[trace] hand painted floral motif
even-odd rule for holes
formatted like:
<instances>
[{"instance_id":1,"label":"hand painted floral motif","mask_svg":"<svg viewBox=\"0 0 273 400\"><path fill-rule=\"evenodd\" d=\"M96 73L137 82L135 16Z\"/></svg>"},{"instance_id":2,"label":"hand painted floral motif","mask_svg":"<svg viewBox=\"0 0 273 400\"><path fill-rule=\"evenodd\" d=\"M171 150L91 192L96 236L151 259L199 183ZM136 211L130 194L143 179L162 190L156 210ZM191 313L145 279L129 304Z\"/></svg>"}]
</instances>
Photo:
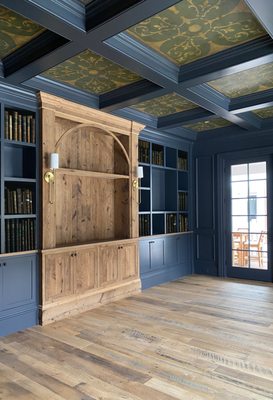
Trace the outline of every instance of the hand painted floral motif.
<instances>
[{"instance_id":1,"label":"hand painted floral motif","mask_svg":"<svg viewBox=\"0 0 273 400\"><path fill-rule=\"evenodd\" d=\"M25 18L1 6L0 7L0 59L8 55L14 51L30 41L44 31L44 28Z\"/></svg>"},{"instance_id":2,"label":"hand painted floral motif","mask_svg":"<svg viewBox=\"0 0 273 400\"><path fill-rule=\"evenodd\" d=\"M224 119L220 118L216 118L214 119L202 121L195 123L184 125L183 128L189 129L194 131L196 132L200 132L207 131L211 130L225 127L233 125L232 124L232 123Z\"/></svg>"},{"instance_id":3,"label":"hand painted floral motif","mask_svg":"<svg viewBox=\"0 0 273 400\"><path fill-rule=\"evenodd\" d=\"M273 88L273 63L270 63L253 68L234 74L207 83L216 90L222 93L227 97L234 98L266 90Z\"/></svg>"},{"instance_id":4,"label":"hand painted floral motif","mask_svg":"<svg viewBox=\"0 0 273 400\"><path fill-rule=\"evenodd\" d=\"M265 119L269 118L273 118L273 107L271 106L272 107L267 107L263 109L255 110L252 112L257 115L261 118Z\"/></svg>"},{"instance_id":5,"label":"hand painted floral motif","mask_svg":"<svg viewBox=\"0 0 273 400\"><path fill-rule=\"evenodd\" d=\"M96 94L102 94L140 80L141 77L117 65L103 57L87 50L74 57L54 67L42 74L43 76L75 87Z\"/></svg>"},{"instance_id":6,"label":"hand painted floral motif","mask_svg":"<svg viewBox=\"0 0 273 400\"><path fill-rule=\"evenodd\" d=\"M169 59L179 65L183 65L201 58L259 37L266 35L266 33L248 9L243 0L183 0L174 6L148 19L141 22L128 30L127 32L134 37Z\"/></svg>"},{"instance_id":7,"label":"hand painted floral motif","mask_svg":"<svg viewBox=\"0 0 273 400\"><path fill-rule=\"evenodd\" d=\"M164 116L187 110L193 109L197 107L197 105L174 93L166 95L160 97L145 101L138 104L132 107L133 108L139 111L141 111L156 117Z\"/></svg>"}]
</instances>

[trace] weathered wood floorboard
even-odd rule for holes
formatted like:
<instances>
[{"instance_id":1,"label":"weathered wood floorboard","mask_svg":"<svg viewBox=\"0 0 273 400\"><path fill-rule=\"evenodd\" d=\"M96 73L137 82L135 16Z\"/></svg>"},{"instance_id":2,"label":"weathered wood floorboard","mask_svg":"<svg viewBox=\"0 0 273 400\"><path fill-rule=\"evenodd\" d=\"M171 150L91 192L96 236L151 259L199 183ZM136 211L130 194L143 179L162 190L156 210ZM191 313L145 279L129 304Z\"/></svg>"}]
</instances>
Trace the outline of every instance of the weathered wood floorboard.
<instances>
[{"instance_id":1,"label":"weathered wood floorboard","mask_svg":"<svg viewBox=\"0 0 273 400\"><path fill-rule=\"evenodd\" d=\"M208 399L223 400L258 400L273 399L273 285L195 276L191 276L174 282L149 289L138 295L87 312L45 327L36 327L0 339L0 400L150 400L204 400Z\"/></svg>"}]
</instances>

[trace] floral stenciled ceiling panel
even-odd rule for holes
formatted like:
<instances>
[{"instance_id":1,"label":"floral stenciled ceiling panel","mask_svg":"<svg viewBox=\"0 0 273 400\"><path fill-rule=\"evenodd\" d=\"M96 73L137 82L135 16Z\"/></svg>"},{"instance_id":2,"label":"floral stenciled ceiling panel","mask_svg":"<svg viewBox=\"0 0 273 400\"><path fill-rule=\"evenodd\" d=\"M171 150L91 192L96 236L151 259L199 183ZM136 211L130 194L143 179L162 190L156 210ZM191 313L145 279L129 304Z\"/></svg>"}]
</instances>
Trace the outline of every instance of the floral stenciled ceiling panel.
<instances>
[{"instance_id":1,"label":"floral stenciled ceiling panel","mask_svg":"<svg viewBox=\"0 0 273 400\"><path fill-rule=\"evenodd\" d=\"M271 107L267 107L262 109L255 110L252 112L261 118L265 119L269 118L273 118L273 106L269 106Z\"/></svg>"},{"instance_id":2,"label":"floral stenciled ceiling panel","mask_svg":"<svg viewBox=\"0 0 273 400\"><path fill-rule=\"evenodd\" d=\"M245 4L243 0L184 0L154 16L141 22L127 30L127 33L178 65L183 65L202 58L262 36L267 34Z\"/></svg>"},{"instance_id":3,"label":"floral stenciled ceiling panel","mask_svg":"<svg viewBox=\"0 0 273 400\"><path fill-rule=\"evenodd\" d=\"M74 57L50 69L42 74L42 76L61 82L97 95L102 94L138 81L142 79L141 77L125 69L103 57L94 53L89 50L87 50Z\"/></svg>"},{"instance_id":4,"label":"floral stenciled ceiling panel","mask_svg":"<svg viewBox=\"0 0 273 400\"><path fill-rule=\"evenodd\" d=\"M131 107L132 108L138 110L156 117L160 117L172 114L179 112L188 110L193 109L197 107L197 105L174 93L172 93L139 103Z\"/></svg>"},{"instance_id":5,"label":"floral stenciled ceiling panel","mask_svg":"<svg viewBox=\"0 0 273 400\"><path fill-rule=\"evenodd\" d=\"M259 92L273 88L273 63L263 65L240 72L207 83L212 87L226 96L232 98L243 96L253 93Z\"/></svg>"},{"instance_id":6,"label":"floral stenciled ceiling panel","mask_svg":"<svg viewBox=\"0 0 273 400\"><path fill-rule=\"evenodd\" d=\"M44 31L44 28L26 18L19 15L20 14L15 13L4 7L0 6L0 59L4 58L36 37Z\"/></svg>"},{"instance_id":7,"label":"floral stenciled ceiling panel","mask_svg":"<svg viewBox=\"0 0 273 400\"><path fill-rule=\"evenodd\" d=\"M200 122L188 124L183 126L183 128L189 129L194 131L197 132L202 132L211 130L221 128L227 127L232 125L232 123L222 118L215 118L215 119L200 121Z\"/></svg>"}]
</instances>

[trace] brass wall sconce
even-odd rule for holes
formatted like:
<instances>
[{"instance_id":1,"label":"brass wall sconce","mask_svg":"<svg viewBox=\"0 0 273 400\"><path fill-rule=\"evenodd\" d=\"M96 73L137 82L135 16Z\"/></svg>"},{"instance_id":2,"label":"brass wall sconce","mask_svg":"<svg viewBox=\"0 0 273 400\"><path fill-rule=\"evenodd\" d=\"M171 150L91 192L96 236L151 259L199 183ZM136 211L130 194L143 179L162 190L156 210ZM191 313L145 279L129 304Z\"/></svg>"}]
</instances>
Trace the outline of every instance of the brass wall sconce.
<instances>
[{"instance_id":1,"label":"brass wall sconce","mask_svg":"<svg viewBox=\"0 0 273 400\"><path fill-rule=\"evenodd\" d=\"M59 168L59 154L57 153L51 153L50 156L50 170L48 171L44 174L44 178L45 182L49 184L49 199L48 199L50 204L53 204L53 198L52 194L53 190L53 186L55 181L55 170Z\"/></svg>"}]
</instances>

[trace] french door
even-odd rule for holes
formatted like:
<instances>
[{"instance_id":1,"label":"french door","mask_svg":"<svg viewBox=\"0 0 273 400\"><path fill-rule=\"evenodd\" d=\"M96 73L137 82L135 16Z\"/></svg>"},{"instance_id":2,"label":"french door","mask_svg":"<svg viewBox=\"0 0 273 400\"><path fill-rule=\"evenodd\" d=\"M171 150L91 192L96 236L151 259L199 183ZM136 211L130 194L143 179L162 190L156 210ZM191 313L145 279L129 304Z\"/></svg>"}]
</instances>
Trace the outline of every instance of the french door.
<instances>
[{"instance_id":1,"label":"french door","mask_svg":"<svg viewBox=\"0 0 273 400\"><path fill-rule=\"evenodd\" d=\"M227 247L226 251L227 259L227 276L248 279L254 279L268 281L272 281L271 266L271 244L268 239L270 228L271 214L269 204L271 197L269 181L270 169L269 171L270 160L264 159L255 161L231 163L227 166L227 174L226 178L227 190L227 195L226 199L227 203L227 242L226 240Z\"/></svg>"}]
</instances>

